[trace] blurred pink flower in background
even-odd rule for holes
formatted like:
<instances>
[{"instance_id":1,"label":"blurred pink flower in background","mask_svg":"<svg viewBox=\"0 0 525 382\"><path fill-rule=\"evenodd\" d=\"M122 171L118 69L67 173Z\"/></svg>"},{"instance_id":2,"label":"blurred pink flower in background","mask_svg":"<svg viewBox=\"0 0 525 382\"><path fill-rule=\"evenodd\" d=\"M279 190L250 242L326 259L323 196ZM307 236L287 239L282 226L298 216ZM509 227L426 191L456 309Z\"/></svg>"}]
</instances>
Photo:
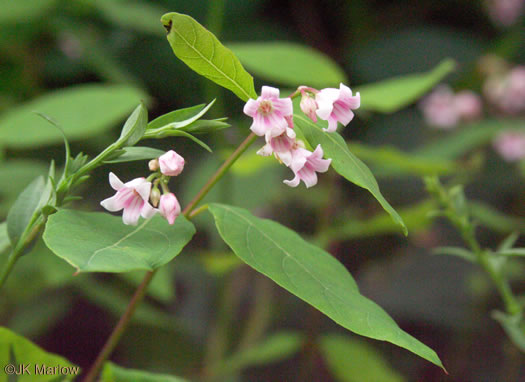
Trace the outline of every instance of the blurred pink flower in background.
<instances>
[{"instance_id":1,"label":"blurred pink flower in background","mask_svg":"<svg viewBox=\"0 0 525 382\"><path fill-rule=\"evenodd\" d=\"M482 114L482 103L480 97L475 93L468 90L464 90L455 94L448 85L439 85L434 91L421 101L420 106L427 124L438 128L449 129L455 127L460 121L469 122L480 118Z\"/></svg>"},{"instance_id":2,"label":"blurred pink flower in background","mask_svg":"<svg viewBox=\"0 0 525 382\"><path fill-rule=\"evenodd\" d=\"M485 97L500 111L506 114L516 115L525 112L525 66L516 66L505 74L492 76L488 78L484 85L483 90Z\"/></svg>"},{"instance_id":3,"label":"blurred pink flower in background","mask_svg":"<svg viewBox=\"0 0 525 382\"><path fill-rule=\"evenodd\" d=\"M487 0L485 3L488 14L490 18L495 24L500 26L507 27L515 24L518 19L521 15L523 10L525 1L523 0Z\"/></svg>"},{"instance_id":4,"label":"blurred pink flower in background","mask_svg":"<svg viewBox=\"0 0 525 382\"><path fill-rule=\"evenodd\" d=\"M499 134L494 140L493 145L495 149L506 161L511 162L520 160L525 157L525 131L506 131Z\"/></svg>"}]
</instances>

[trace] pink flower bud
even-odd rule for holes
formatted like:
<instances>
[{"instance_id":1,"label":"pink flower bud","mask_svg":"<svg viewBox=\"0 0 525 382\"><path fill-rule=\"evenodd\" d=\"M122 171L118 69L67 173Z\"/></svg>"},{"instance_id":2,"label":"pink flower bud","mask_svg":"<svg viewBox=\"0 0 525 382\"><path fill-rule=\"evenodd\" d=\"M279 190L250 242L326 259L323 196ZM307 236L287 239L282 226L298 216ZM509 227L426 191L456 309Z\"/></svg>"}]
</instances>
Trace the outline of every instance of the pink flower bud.
<instances>
[{"instance_id":1,"label":"pink flower bud","mask_svg":"<svg viewBox=\"0 0 525 382\"><path fill-rule=\"evenodd\" d=\"M303 112L311 119L315 122L317 122L317 117L316 112L318 108L317 103L314 98L310 96L307 92L302 92L302 97L300 103L300 107Z\"/></svg>"},{"instance_id":2,"label":"pink flower bud","mask_svg":"<svg viewBox=\"0 0 525 382\"><path fill-rule=\"evenodd\" d=\"M170 150L158 158L159 163L160 167L161 173L168 176L175 176L179 175L182 171L185 163L184 158L172 150Z\"/></svg>"},{"instance_id":3,"label":"pink flower bud","mask_svg":"<svg viewBox=\"0 0 525 382\"><path fill-rule=\"evenodd\" d=\"M181 211L180 205L176 197L172 192L167 194L163 194L160 198L159 209L160 214L165 217L168 221L170 225L174 224L175 220L179 215Z\"/></svg>"},{"instance_id":4,"label":"pink flower bud","mask_svg":"<svg viewBox=\"0 0 525 382\"><path fill-rule=\"evenodd\" d=\"M158 206L161 195L159 189L155 187L151 190L150 199L151 204L153 207L157 207Z\"/></svg>"}]
</instances>

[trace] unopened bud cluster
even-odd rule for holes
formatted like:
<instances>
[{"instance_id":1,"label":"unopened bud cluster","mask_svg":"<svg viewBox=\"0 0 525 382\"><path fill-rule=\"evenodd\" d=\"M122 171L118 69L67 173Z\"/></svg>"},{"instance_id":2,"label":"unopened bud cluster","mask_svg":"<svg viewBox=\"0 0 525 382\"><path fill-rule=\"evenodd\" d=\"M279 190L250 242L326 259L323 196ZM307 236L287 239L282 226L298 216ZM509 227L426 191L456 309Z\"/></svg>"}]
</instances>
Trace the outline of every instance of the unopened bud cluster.
<instances>
[{"instance_id":1,"label":"unopened bud cluster","mask_svg":"<svg viewBox=\"0 0 525 382\"><path fill-rule=\"evenodd\" d=\"M158 213L165 217L170 224L174 224L176 218L180 215L181 209L180 205L175 195L169 191L167 184L170 177L179 175L182 171L185 163L184 158L172 150L171 150L157 158L152 160L148 163L149 169L154 172L148 178L140 177L124 183L113 173L109 173L109 181L112 188L117 191L115 195L102 201L101 204L104 208L112 212L123 210L123 220L124 224L133 225L137 224L140 216L147 219ZM162 195L159 189L159 183L162 189Z\"/></svg>"},{"instance_id":2,"label":"unopened bud cluster","mask_svg":"<svg viewBox=\"0 0 525 382\"><path fill-rule=\"evenodd\" d=\"M273 155L294 172L294 178L290 180L284 180L284 183L295 188L302 180L308 188L317 184L317 172L327 172L332 159L323 159L324 152L320 144L312 152L306 149L303 141L296 139L293 120L293 106L291 97L285 98L279 98L280 94L279 89L263 85L260 98L249 100L244 107L244 113L254 119L250 128L256 135L265 137L266 144L258 151L259 155L268 156ZM346 126L354 117L352 110L359 108L360 104L360 96L358 92L354 97L350 88L341 83L339 89L329 88L319 90L301 85L294 94L301 94L300 108L312 121L317 122L317 117L328 122L328 128L323 129L327 132L335 132L339 122Z\"/></svg>"}]
</instances>

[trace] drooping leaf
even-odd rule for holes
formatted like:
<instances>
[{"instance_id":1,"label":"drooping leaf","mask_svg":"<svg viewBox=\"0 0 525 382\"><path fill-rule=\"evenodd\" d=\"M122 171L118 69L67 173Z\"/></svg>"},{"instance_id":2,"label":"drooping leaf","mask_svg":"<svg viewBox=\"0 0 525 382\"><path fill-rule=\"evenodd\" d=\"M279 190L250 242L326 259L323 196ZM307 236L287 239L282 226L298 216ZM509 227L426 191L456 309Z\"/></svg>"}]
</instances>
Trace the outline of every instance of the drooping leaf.
<instances>
[{"instance_id":1,"label":"drooping leaf","mask_svg":"<svg viewBox=\"0 0 525 382\"><path fill-rule=\"evenodd\" d=\"M46 184L43 177L41 176L30 183L19 196L9 212L7 218L7 229L10 241L13 246L17 244L18 241L23 234L35 213L41 205L41 199L46 187Z\"/></svg>"},{"instance_id":2,"label":"drooping leaf","mask_svg":"<svg viewBox=\"0 0 525 382\"><path fill-rule=\"evenodd\" d=\"M367 166L349 150L345 141L337 132L329 133L324 132L320 123L325 121L319 121L317 125L305 117L298 115L294 115L294 121L295 125L302 133L310 145L314 148L320 143L324 152L324 158L332 158L331 167L342 176L349 181L369 191L378 201L381 205L391 216L394 221L401 226L405 235L407 235L407 229L402 219L399 215L382 195L376 180Z\"/></svg>"},{"instance_id":3,"label":"drooping leaf","mask_svg":"<svg viewBox=\"0 0 525 382\"><path fill-rule=\"evenodd\" d=\"M182 216L178 217L174 225L170 225L161 217L157 215L134 226L124 225L120 217L102 213L93 213L81 212L63 209L50 216L43 236L46 244L54 253L76 268L80 272L124 272L134 270L153 270L167 263L180 253L183 248L190 240L195 232L194 226Z\"/></svg>"},{"instance_id":4,"label":"drooping leaf","mask_svg":"<svg viewBox=\"0 0 525 382\"><path fill-rule=\"evenodd\" d=\"M117 85L82 85L52 92L13 108L0 117L0 145L16 148L27 148L36 147L47 144L54 144L63 141L60 133L33 112L36 111L49 116L60 123L66 136L70 141L97 136L102 132L113 127L128 115L140 100L147 97L143 92L129 86Z\"/></svg>"},{"instance_id":5,"label":"drooping leaf","mask_svg":"<svg viewBox=\"0 0 525 382\"><path fill-rule=\"evenodd\" d=\"M101 382L186 382L186 379L165 374L159 374L141 370L123 368L109 361L104 364L101 377Z\"/></svg>"},{"instance_id":6,"label":"drooping leaf","mask_svg":"<svg viewBox=\"0 0 525 382\"><path fill-rule=\"evenodd\" d=\"M246 67L262 78L293 87L303 85L321 88L331 86L339 87L340 82L346 83L347 81L344 71L329 57L314 49L306 46L290 42L281 41L277 42L261 42L228 44L229 48L235 53Z\"/></svg>"},{"instance_id":7,"label":"drooping leaf","mask_svg":"<svg viewBox=\"0 0 525 382\"><path fill-rule=\"evenodd\" d=\"M218 364L214 371L215 375L226 375L238 372L246 368L260 365L264 365L283 360L292 356L299 350L304 339L300 333L296 332L278 332L266 338L259 343L245 350L243 350L226 359Z\"/></svg>"},{"instance_id":8,"label":"drooping leaf","mask_svg":"<svg viewBox=\"0 0 525 382\"><path fill-rule=\"evenodd\" d=\"M182 128L186 132L194 134L205 134L218 131L226 128L232 126L226 122L226 118L219 118L212 120L199 120L195 121L188 125Z\"/></svg>"},{"instance_id":9,"label":"drooping leaf","mask_svg":"<svg viewBox=\"0 0 525 382\"><path fill-rule=\"evenodd\" d=\"M525 248L509 248L511 249L502 250L497 252L498 255L505 256L517 256L524 257L525 255Z\"/></svg>"},{"instance_id":10,"label":"drooping leaf","mask_svg":"<svg viewBox=\"0 0 525 382\"><path fill-rule=\"evenodd\" d=\"M426 73L413 74L394 78L372 84L361 86L354 90L361 92L361 109L375 111L385 113L391 113L396 111L411 104L417 100L424 94L431 89L455 68L455 62L450 59L446 59L432 70Z\"/></svg>"},{"instance_id":11,"label":"drooping leaf","mask_svg":"<svg viewBox=\"0 0 525 382\"><path fill-rule=\"evenodd\" d=\"M144 104L140 103L135 109L126 121L122 130L119 140L123 146L132 146L139 141L143 136L147 126L148 121L148 117L147 110Z\"/></svg>"},{"instance_id":12,"label":"drooping leaf","mask_svg":"<svg viewBox=\"0 0 525 382\"><path fill-rule=\"evenodd\" d=\"M376 339L390 342L404 348L441 367L441 362L434 351L407 333L401 330L389 315L375 303L359 293L358 286L343 265L325 251L306 242L295 232L273 221L258 218L243 209L221 204L210 204L209 211L213 214L217 228L222 238L241 259L256 270L262 273L287 290L319 310L345 328L357 334Z\"/></svg>"},{"instance_id":13,"label":"drooping leaf","mask_svg":"<svg viewBox=\"0 0 525 382\"><path fill-rule=\"evenodd\" d=\"M133 146L135 147L127 147L122 150L122 153L115 158L104 161L106 163L118 163L157 158L165 153L165 151L159 149L147 147Z\"/></svg>"},{"instance_id":14,"label":"drooping leaf","mask_svg":"<svg viewBox=\"0 0 525 382\"><path fill-rule=\"evenodd\" d=\"M320 348L330 370L338 382L361 382L365 381L398 382L406 381L398 372L391 368L376 350L371 346L364 342L352 337L334 334L329 334L322 337L320 341Z\"/></svg>"},{"instance_id":15,"label":"drooping leaf","mask_svg":"<svg viewBox=\"0 0 525 382\"><path fill-rule=\"evenodd\" d=\"M48 369L45 367L59 367L64 381L72 381L80 372L80 368L71 363L66 359L56 354L48 353L24 337L20 336L6 328L0 326L0 361L3 367L15 361L16 365L29 365L28 373L17 375L17 382L50 381L57 381L57 373L47 373ZM2 381L7 381L7 376L4 372Z\"/></svg>"},{"instance_id":16,"label":"drooping leaf","mask_svg":"<svg viewBox=\"0 0 525 382\"><path fill-rule=\"evenodd\" d=\"M445 246L443 247L439 247L432 250L432 253L436 255L448 255L455 256L461 258L470 262L475 262L476 260L475 255L470 251L464 248L460 247L449 246Z\"/></svg>"},{"instance_id":17,"label":"drooping leaf","mask_svg":"<svg viewBox=\"0 0 525 382\"><path fill-rule=\"evenodd\" d=\"M162 16L161 21L168 32L168 40L175 55L193 70L199 74L230 90L242 100L246 101L251 98L257 98L252 77L243 67L241 63L229 49L222 45L216 37L190 16L172 12Z\"/></svg>"}]
</instances>

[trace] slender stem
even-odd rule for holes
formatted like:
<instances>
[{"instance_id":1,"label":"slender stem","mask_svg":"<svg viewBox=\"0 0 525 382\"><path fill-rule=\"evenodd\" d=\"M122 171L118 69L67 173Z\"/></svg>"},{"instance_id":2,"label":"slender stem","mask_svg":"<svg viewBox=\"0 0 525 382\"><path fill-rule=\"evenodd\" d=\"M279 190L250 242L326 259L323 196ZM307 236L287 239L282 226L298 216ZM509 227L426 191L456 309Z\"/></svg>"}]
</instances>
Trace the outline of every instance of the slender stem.
<instances>
[{"instance_id":1,"label":"slender stem","mask_svg":"<svg viewBox=\"0 0 525 382\"><path fill-rule=\"evenodd\" d=\"M103 364L112 352L121 338L129 323L138 305L142 301L148 286L157 270L153 271L148 271L141 283L137 288L125 311L119 320L113 331L100 352L85 378L83 382L93 381L98 374Z\"/></svg>"},{"instance_id":2,"label":"slender stem","mask_svg":"<svg viewBox=\"0 0 525 382\"><path fill-rule=\"evenodd\" d=\"M148 271L143 280L136 290L125 311L91 367L83 382L92 382L99 373L103 364L113 351L127 327L138 305L142 300L145 295L146 290L156 271ZM226 160L181 213L187 218L191 219L191 213L205 196L242 154L257 138L252 132Z\"/></svg>"}]
</instances>

